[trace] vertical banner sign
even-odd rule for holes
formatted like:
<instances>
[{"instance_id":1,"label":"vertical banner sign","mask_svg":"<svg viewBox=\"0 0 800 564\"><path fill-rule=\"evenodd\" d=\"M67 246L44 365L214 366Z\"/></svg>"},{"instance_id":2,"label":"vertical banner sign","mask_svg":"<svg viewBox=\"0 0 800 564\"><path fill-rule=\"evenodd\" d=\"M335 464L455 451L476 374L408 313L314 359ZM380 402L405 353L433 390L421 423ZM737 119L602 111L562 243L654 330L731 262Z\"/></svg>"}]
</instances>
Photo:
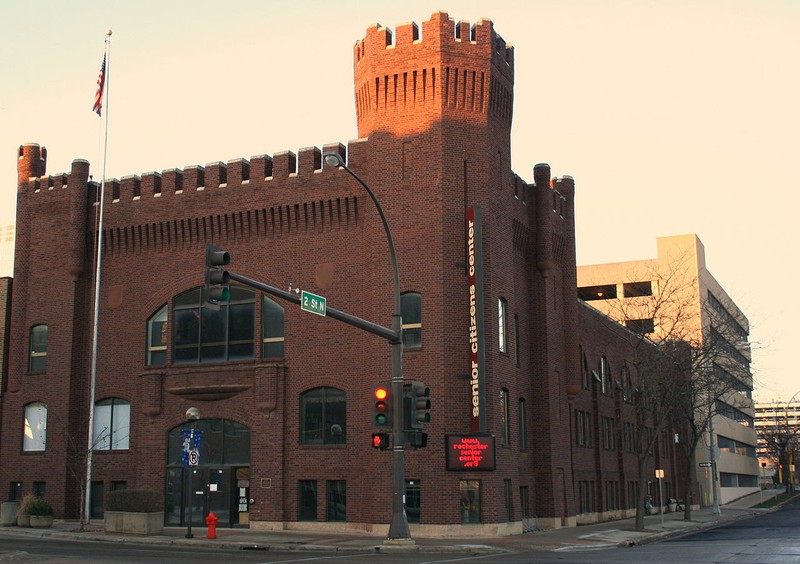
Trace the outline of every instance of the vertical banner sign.
<instances>
[{"instance_id":1,"label":"vertical banner sign","mask_svg":"<svg viewBox=\"0 0 800 564\"><path fill-rule=\"evenodd\" d=\"M199 459L202 436L202 431L193 429L181 429L183 438L181 454L181 462L184 467L195 466L199 464Z\"/></svg>"},{"instance_id":2,"label":"vertical banner sign","mask_svg":"<svg viewBox=\"0 0 800 564\"><path fill-rule=\"evenodd\" d=\"M469 363L470 411L471 415L470 429L472 433L484 432L486 427L485 400L485 342L483 318L483 285L481 219L480 209L469 205L466 209L466 241L469 309Z\"/></svg>"}]
</instances>

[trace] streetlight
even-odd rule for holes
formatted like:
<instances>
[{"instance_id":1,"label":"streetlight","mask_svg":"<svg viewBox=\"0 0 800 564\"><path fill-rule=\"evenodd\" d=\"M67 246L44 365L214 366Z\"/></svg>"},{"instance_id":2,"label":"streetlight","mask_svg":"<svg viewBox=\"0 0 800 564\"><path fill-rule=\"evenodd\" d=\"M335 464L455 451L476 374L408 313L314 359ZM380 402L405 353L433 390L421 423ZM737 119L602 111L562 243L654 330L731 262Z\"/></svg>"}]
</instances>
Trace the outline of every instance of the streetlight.
<instances>
[{"instance_id":1,"label":"streetlight","mask_svg":"<svg viewBox=\"0 0 800 564\"><path fill-rule=\"evenodd\" d=\"M717 464L718 451L714 429L713 420L715 413L715 403L709 389L708 396L708 400L709 416L708 420L709 438L709 448L711 467L712 489L712 497L713 501L712 512L715 516L721 514L719 499L718 485Z\"/></svg>"},{"instance_id":2,"label":"streetlight","mask_svg":"<svg viewBox=\"0 0 800 564\"><path fill-rule=\"evenodd\" d=\"M186 456L185 470L186 474L185 484L187 504L187 531L184 538L193 538L192 527L193 487L193 477L194 469L198 461L189 459L189 456L197 456L192 452L195 447L194 426L196 421L200 419L201 415L199 409L195 407L191 407L185 413L186 419L190 426L189 438L184 437L184 452L183 456Z\"/></svg>"},{"instance_id":3,"label":"streetlight","mask_svg":"<svg viewBox=\"0 0 800 564\"><path fill-rule=\"evenodd\" d=\"M377 209L387 238L392 266L393 276L394 307L392 317L392 329L394 336L390 341L392 348L392 409L394 416L392 420L392 434L393 438L392 451L392 518L388 534L389 539L410 539L410 535L404 502L405 485L404 464L404 439L402 349L402 327L399 272L396 253L390 228L383 210L375 195L368 185L346 165L342 156L337 152L325 152L324 157L327 166L342 168L356 180L366 191Z\"/></svg>"}]
</instances>

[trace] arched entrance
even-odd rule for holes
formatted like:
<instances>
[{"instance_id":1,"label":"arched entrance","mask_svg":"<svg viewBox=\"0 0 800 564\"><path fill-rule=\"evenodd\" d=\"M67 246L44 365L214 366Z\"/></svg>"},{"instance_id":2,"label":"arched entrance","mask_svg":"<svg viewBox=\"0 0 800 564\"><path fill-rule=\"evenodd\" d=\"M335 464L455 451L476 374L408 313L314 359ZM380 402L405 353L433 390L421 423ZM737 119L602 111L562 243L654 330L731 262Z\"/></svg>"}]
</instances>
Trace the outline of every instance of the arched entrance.
<instances>
[{"instance_id":1,"label":"arched entrance","mask_svg":"<svg viewBox=\"0 0 800 564\"><path fill-rule=\"evenodd\" d=\"M248 503L250 496L250 428L233 421L222 419L202 419L174 427L168 432L165 504L165 526L188 526L189 506L191 502L191 525L204 525L206 516L213 511L219 520L218 526L246 526L249 522ZM197 464L193 465L183 453L186 447L184 431L194 430L194 437L200 437L194 447L200 455Z\"/></svg>"}]
</instances>

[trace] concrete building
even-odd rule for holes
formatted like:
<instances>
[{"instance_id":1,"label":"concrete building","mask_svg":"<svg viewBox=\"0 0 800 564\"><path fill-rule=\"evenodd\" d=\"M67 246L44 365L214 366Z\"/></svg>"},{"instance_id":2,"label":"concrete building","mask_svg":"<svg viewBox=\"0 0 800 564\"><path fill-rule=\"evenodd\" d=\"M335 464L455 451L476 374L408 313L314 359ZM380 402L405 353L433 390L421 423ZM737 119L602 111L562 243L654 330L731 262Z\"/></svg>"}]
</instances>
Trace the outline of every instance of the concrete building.
<instances>
[{"instance_id":1,"label":"concrete building","mask_svg":"<svg viewBox=\"0 0 800 564\"><path fill-rule=\"evenodd\" d=\"M758 401L755 405L755 428L758 438L757 455L762 468L761 478L765 485L781 483L791 479L796 484L796 474L790 466L794 461L789 462L788 457L781 460L779 454L768 448L765 440L770 437L786 445L788 450L793 450L795 455L800 454L800 402L796 398L800 392L794 396L784 400ZM783 468L778 467L783 464Z\"/></svg>"},{"instance_id":2,"label":"concrete building","mask_svg":"<svg viewBox=\"0 0 800 564\"><path fill-rule=\"evenodd\" d=\"M370 531L384 535L392 516L392 452L373 448L373 390L392 378L392 349L384 338L297 307L297 289L325 297L327 306L386 327L393 311L393 275L381 218L360 184L343 169L323 163L323 153L337 154L372 189L391 227L399 265L403 331L402 369L406 382L423 381L431 389L431 422L425 426L427 447L405 447L405 507L413 535L506 534L630 515L635 509L636 465L621 440L623 425L633 423L617 392L582 374L579 350L596 366L606 357L620 367L629 353L624 343L582 328L608 321L576 300L574 179L552 178L549 165L536 164L530 184L510 169L510 134L513 111L514 51L485 19L471 25L438 12L421 25L371 26L353 50L359 140L274 154L127 176L105 182L96 379L92 382L93 288L98 184L90 181L90 163L76 158L69 173L47 175L47 149L31 143L19 147L17 241L11 314L9 368L3 395L0 481L11 484L11 499L29 488L47 494L59 517L77 517L81 485L73 462L92 450L91 513L102 515L104 495L117 488L163 491L166 525L198 523L213 509L222 526ZM210 242L231 253L230 272L262 281L289 295L283 300L234 282L230 301L213 309L204 298L204 248ZM659 459L669 485L679 481L673 452L664 444Z\"/></svg>"},{"instance_id":3,"label":"concrete building","mask_svg":"<svg viewBox=\"0 0 800 564\"><path fill-rule=\"evenodd\" d=\"M753 421L755 413L752 398L753 383L750 366L749 322L744 314L706 267L704 246L695 234L657 238L657 258L578 267L578 293L582 300L636 332L650 335L654 338L677 338L699 344L710 340L719 343L713 365L714 372L731 383L731 392L714 399L716 414L711 419L711 430L696 452L697 462L706 463L711 461L712 440L718 451L717 467L720 504L758 490L759 465L756 456L756 435ZM709 505L713 502L713 481L710 468L704 464L699 474L702 504Z\"/></svg>"}]
</instances>

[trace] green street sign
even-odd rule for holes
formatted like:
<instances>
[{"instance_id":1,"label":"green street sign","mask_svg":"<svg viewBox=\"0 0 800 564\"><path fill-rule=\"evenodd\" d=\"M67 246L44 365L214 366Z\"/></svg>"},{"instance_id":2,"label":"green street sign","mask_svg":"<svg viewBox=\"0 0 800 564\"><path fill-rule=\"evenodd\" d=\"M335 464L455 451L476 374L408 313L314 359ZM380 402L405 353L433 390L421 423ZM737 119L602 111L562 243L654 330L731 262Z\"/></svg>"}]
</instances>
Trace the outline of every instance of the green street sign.
<instances>
[{"instance_id":1,"label":"green street sign","mask_svg":"<svg viewBox=\"0 0 800 564\"><path fill-rule=\"evenodd\" d=\"M301 309L318 315L325 316L326 314L326 298L311 293L306 291L302 291L301 296Z\"/></svg>"}]
</instances>

